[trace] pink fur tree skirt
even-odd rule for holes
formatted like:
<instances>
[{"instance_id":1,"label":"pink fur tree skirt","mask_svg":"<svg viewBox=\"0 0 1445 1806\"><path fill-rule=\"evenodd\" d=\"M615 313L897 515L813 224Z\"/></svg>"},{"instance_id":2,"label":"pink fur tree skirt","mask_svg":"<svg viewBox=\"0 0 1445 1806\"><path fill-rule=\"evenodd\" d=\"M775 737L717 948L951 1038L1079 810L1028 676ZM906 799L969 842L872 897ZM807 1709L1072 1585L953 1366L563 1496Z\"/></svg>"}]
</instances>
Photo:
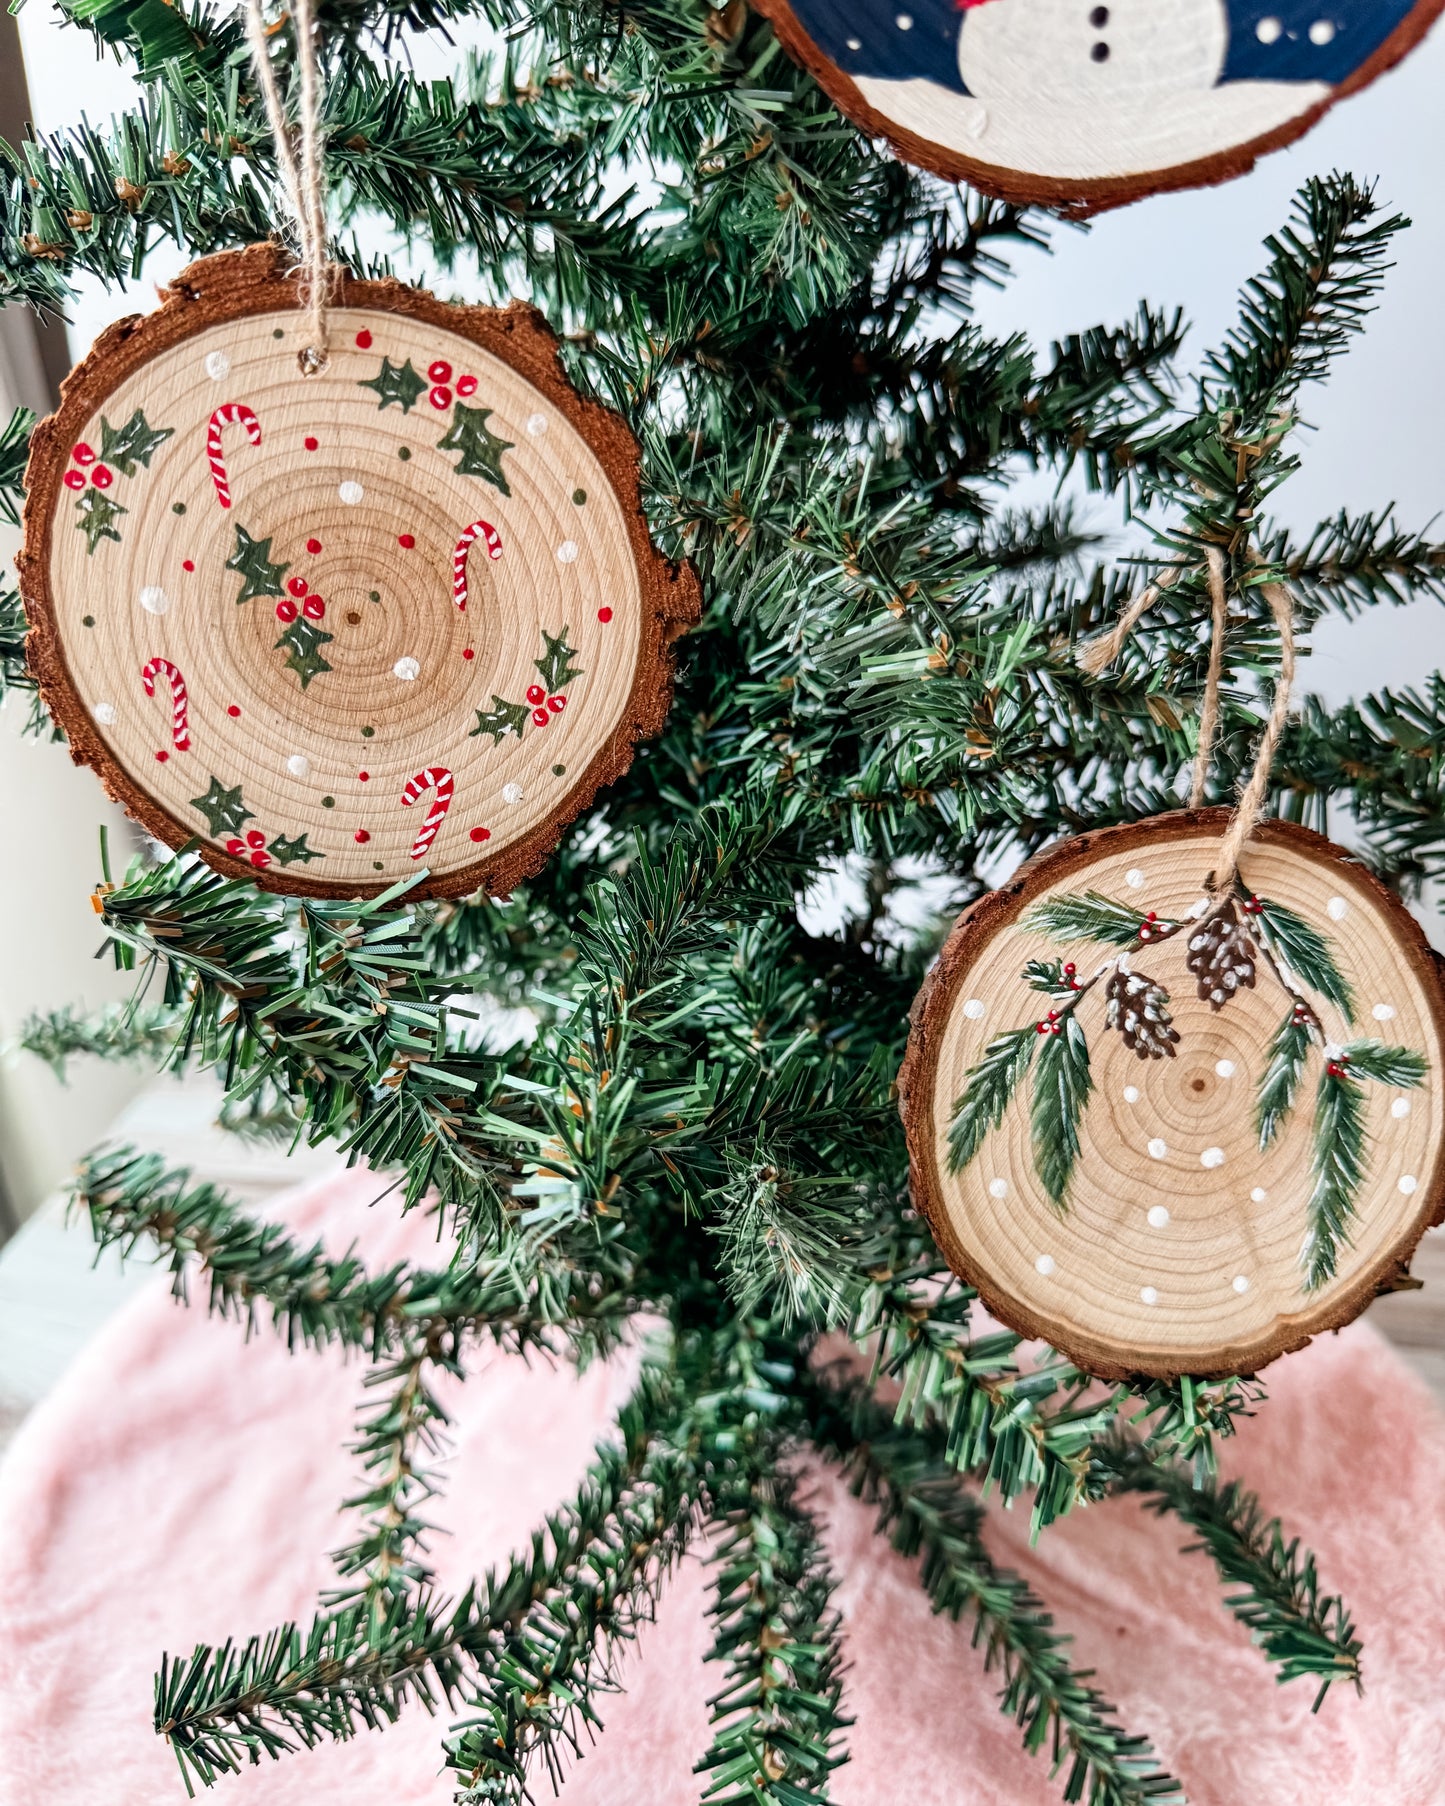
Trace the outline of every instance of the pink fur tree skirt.
<instances>
[{"instance_id":1,"label":"pink fur tree skirt","mask_svg":"<svg viewBox=\"0 0 1445 1806\"><path fill-rule=\"evenodd\" d=\"M151 1730L152 1678L160 1656L307 1617L334 1578L327 1552L345 1539L337 1504L356 1488L350 1441L363 1368L330 1355L293 1354L266 1328L248 1344L237 1327L176 1306L160 1280L100 1334L21 1432L0 1475L0 1800L7 1806L172 1806L186 1797L173 1756ZM1430 1806L1445 1795L1445 1427L1421 1385L1372 1331L1361 1324L1269 1369L1270 1402L1226 1451L1228 1462L1317 1554L1324 1587L1344 1594L1365 1644L1365 1696L1336 1688L1313 1718L1309 1681L1283 1688L1226 1611L1208 1559L1177 1553L1186 1534L1126 1499L1077 1513L1028 1550L1026 1509L992 1513L994 1553L1029 1575L1130 1729L1145 1733L1198 1806ZM833 1780L838 1806L1045 1806L1061 1797L1044 1761L1025 1756L964 1626L933 1617L911 1567L871 1534L871 1517L821 1465L811 1483L837 1573L847 1646L851 1760ZM630 1382L626 1362L576 1373L482 1351L470 1381L451 1396L456 1428L433 1554L441 1582L454 1588L507 1555L576 1484ZM679 1571L632 1655L596 1746L564 1782L563 1806L695 1806L700 1789L691 1767L707 1745L706 1567L692 1559ZM413 1708L395 1728L251 1768L216 1791L236 1806L443 1806L452 1796L438 1756L445 1724ZM350 1173L291 1195L283 1213L297 1229L319 1231L337 1252L357 1240L372 1258L437 1258L428 1222L397 1223L369 1177Z\"/></svg>"}]
</instances>

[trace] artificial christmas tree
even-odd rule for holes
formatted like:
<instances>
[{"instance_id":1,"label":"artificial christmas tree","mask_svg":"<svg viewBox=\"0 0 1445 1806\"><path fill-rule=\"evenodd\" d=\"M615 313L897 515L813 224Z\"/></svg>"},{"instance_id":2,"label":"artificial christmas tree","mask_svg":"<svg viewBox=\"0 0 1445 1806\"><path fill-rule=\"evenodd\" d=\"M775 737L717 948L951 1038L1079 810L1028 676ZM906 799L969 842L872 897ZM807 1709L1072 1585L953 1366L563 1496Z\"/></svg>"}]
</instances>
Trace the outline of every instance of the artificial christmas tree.
<instances>
[{"instance_id":1,"label":"artificial christmas tree","mask_svg":"<svg viewBox=\"0 0 1445 1806\"><path fill-rule=\"evenodd\" d=\"M913 999L945 929L904 933L890 905L921 869L971 903L1000 854L1175 807L1214 697L1208 803L1227 803L1250 765L1282 639L1265 589L1288 590L1297 640L1322 612L1445 591L1441 551L1390 519L1341 513L1301 543L1267 518L1268 496L1293 470L1300 388L1323 377L1371 308L1399 222L1347 175L1310 183L1195 388L1179 372L1182 320L1151 311L1037 352L971 322L971 289L1044 219L919 177L849 129L745 5L558 3L491 14L514 38L446 83L412 79L398 43L474 8L349 0L321 17L321 163L342 218L386 222L447 266L476 257L470 301L532 300L562 335L569 377L623 415L643 448L642 495L653 537L701 578L703 619L678 646L678 690L664 728L509 898L279 899L183 855L142 858L95 897L114 954L140 978L136 1009L99 1023L60 1012L31 1028L35 1051L129 1053L219 1072L237 1128L335 1143L394 1187L387 1208L437 1211L457 1246L450 1262L371 1272L253 1220L222 1194L131 1150L95 1157L78 1185L99 1242L153 1248L200 1276L213 1308L371 1361L355 1532L342 1532L337 1585L311 1621L159 1659L155 1718L190 1783L389 1719L424 1700L451 1714L443 1751L462 1801L520 1799L568 1768L613 1679L612 1655L691 1545L711 1560L718 1677L698 1794L790 1806L825 1798L846 1749L847 1694L827 1566L789 1464L810 1443L840 1463L943 1610L973 1618L1027 1743L1058 1768L1065 1797L1112 1805L1177 1797L1180 1787L1071 1662L1039 1599L988 1556L975 1489L1026 1502L1037 1531L1115 1491L1140 1494L1201 1537L1236 1616L1284 1680L1359 1681L1361 1653L1347 1607L1244 1489L1215 1482L1215 1447L1263 1393L1251 1376L1095 1382L1077 1365L984 1322L911 1205L895 1088ZM120 276L162 238L208 254L284 228L274 140L239 21L222 11L96 0L79 23L137 60L147 96L131 118L15 150L0 241L5 299L58 310L72 272ZM587 1483L513 1565L448 1598L431 1581L424 1516L444 1427L433 1384L480 1338L580 1361L616 1346L642 1314L653 1318L635 1394ZM1322 828L1327 805L1354 809L1381 878L1408 889L1438 866L1443 689L1438 679L1330 714L1309 700L1285 725L1266 802ZM1006 478L1030 467L1075 475L1150 521L1153 544L1110 567L1070 506L1006 510ZM842 857L858 861L865 900L839 933L809 932L797 902ZM532 1009L536 1035L497 1049L478 1028L475 996ZM285 93L308 86L305 33L272 20L269 67ZM1134 595L1151 611L1097 672L1075 655ZM418 392L394 359L374 376L379 418L402 420ZM4 600L5 678L23 687L24 617L15 593ZM0 473L15 498L30 422L16 421L0 442ZM452 436L485 483L496 443L471 419ZM819 1359L820 1332L844 1329L867 1359L851 1369ZM477 726L506 744L508 698L480 694ZM223 786L206 795L223 832L245 821ZM242 582L280 561L254 546Z\"/></svg>"}]
</instances>

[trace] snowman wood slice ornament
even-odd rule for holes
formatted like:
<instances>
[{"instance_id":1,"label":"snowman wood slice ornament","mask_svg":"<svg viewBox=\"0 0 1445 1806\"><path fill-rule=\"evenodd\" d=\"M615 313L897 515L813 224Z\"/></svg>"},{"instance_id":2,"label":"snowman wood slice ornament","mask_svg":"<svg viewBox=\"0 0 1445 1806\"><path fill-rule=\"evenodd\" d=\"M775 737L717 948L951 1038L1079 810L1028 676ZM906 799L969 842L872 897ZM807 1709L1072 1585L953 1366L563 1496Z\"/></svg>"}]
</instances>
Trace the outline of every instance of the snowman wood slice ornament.
<instances>
[{"instance_id":1,"label":"snowman wood slice ornament","mask_svg":"<svg viewBox=\"0 0 1445 1806\"><path fill-rule=\"evenodd\" d=\"M1343 850L1291 823L1264 822L1246 845L1237 884L1218 897L1205 888L1231 814L1220 809L1176 814L1071 840L1049 850L960 919L917 1005L901 1085L915 1196L950 1262L1000 1319L1105 1377L1245 1374L1352 1318L1400 1277L1422 1231L1445 1214L1445 998L1434 955L1404 905Z\"/></svg>"},{"instance_id":2,"label":"snowman wood slice ornament","mask_svg":"<svg viewBox=\"0 0 1445 1806\"><path fill-rule=\"evenodd\" d=\"M788 52L811 72L843 113L919 167L1018 202L1061 205L1084 214L1163 190L1217 182L1245 172L1260 155L1297 139L1337 100L1363 87L1398 61L1428 31L1444 0L1095 0L758 0Z\"/></svg>"},{"instance_id":3,"label":"snowman wood slice ornament","mask_svg":"<svg viewBox=\"0 0 1445 1806\"><path fill-rule=\"evenodd\" d=\"M280 251L267 244L195 263L170 286L157 313L112 326L65 384L61 410L35 432L20 566L33 669L76 760L94 765L112 794L157 837L175 847L195 838L214 867L293 894L367 895L426 870L417 894L504 893L541 866L563 827L630 763L635 741L660 730L671 694L671 642L699 612L696 579L652 548L639 503L637 446L619 417L578 395L562 375L551 330L532 309L457 308L397 283L342 279L330 311L330 359L318 375L302 376L296 353L305 322Z\"/></svg>"}]
</instances>

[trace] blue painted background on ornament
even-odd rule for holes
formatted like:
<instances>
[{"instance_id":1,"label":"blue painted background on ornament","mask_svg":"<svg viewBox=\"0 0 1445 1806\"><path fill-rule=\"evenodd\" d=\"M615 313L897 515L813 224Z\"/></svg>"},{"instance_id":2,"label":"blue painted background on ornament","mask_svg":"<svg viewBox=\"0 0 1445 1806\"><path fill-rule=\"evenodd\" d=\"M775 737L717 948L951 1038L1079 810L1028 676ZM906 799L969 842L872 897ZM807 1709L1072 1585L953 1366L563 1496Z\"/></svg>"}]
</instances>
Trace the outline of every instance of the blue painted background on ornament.
<instances>
[{"instance_id":1,"label":"blue painted background on ornament","mask_svg":"<svg viewBox=\"0 0 1445 1806\"><path fill-rule=\"evenodd\" d=\"M1236 0L1227 6L1230 40L1220 83L1250 80L1343 82L1361 67L1413 9L1412 0ZM955 0L885 0L884 4L853 0L792 0L793 10L811 40L847 74L892 80L925 79L961 94L968 93L958 70L958 37L965 16ZM1326 43L1312 42L1310 28L1326 24L1334 28ZM1095 10L1095 0L1080 0L1081 9ZM1009 5L1011 0L984 0L985 4ZM1106 23L1099 33L1107 41ZM1264 38L1258 29L1267 20Z\"/></svg>"}]
</instances>

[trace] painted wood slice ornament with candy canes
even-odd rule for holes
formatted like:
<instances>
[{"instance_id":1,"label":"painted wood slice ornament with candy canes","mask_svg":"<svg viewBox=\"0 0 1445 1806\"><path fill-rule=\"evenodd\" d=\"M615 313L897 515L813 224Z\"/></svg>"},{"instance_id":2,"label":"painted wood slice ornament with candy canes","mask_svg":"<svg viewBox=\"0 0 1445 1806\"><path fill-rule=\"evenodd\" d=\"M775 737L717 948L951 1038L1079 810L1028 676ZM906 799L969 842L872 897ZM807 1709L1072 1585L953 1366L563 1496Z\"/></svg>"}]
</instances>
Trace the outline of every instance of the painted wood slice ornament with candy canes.
<instances>
[{"instance_id":1,"label":"painted wood slice ornament with candy canes","mask_svg":"<svg viewBox=\"0 0 1445 1806\"><path fill-rule=\"evenodd\" d=\"M210 864L273 889L313 895L368 895L425 869L419 894L503 893L541 866L564 826L629 765L636 740L659 732L671 694L671 643L699 613L696 579L653 549L639 503L637 445L618 416L578 395L561 373L554 336L534 310L455 307L397 283L340 279L331 304L329 357L319 374L302 375L296 345L305 323L283 255L267 244L197 262L172 283L158 312L111 327L66 383L60 412L37 428L29 470L21 581L32 629L28 649L48 706L74 752L148 830L174 847L196 838Z\"/></svg>"},{"instance_id":2,"label":"painted wood slice ornament with candy canes","mask_svg":"<svg viewBox=\"0 0 1445 1806\"><path fill-rule=\"evenodd\" d=\"M1399 1279L1422 1231L1445 1215L1445 995L1434 954L1402 903L1344 850L1292 823L1261 822L1244 849L1236 882L1217 895L1208 885L1232 813L1205 808L1087 835L1049 849L960 918L918 1003L900 1085L915 1196L952 1264L1000 1319L1105 1377L1244 1374L1353 1317Z\"/></svg>"},{"instance_id":3,"label":"painted wood slice ornament with candy canes","mask_svg":"<svg viewBox=\"0 0 1445 1806\"><path fill-rule=\"evenodd\" d=\"M1337 101L1367 85L1412 49L1442 10L1440 0L1086 0L757 0L788 52L811 72L841 111L864 130L888 140L907 161L950 180L965 182L1014 202L1062 205L1085 214L1164 190L1222 181L1249 169L1258 156L1296 140Z\"/></svg>"}]
</instances>

